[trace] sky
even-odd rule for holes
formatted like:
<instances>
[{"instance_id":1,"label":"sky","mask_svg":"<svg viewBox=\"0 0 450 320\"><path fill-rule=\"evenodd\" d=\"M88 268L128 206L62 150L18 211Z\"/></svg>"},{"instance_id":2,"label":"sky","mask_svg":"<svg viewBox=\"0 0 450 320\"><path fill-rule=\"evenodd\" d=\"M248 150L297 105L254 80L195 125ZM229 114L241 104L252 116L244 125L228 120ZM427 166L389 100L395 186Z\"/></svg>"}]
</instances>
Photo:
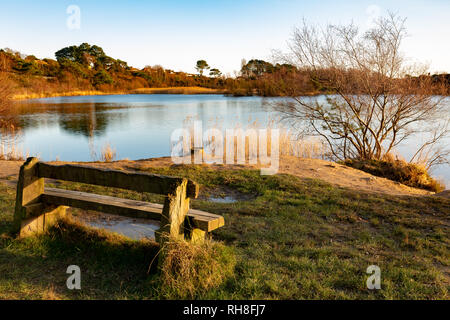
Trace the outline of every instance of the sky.
<instances>
[{"instance_id":1,"label":"sky","mask_svg":"<svg viewBox=\"0 0 450 320\"><path fill-rule=\"evenodd\" d=\"M160 65L168 69L194 73L196 60L205 59L211 67L220 69L223 73L232 75L240 69L241 60L256 58L270 61L273 50L286 50L286 44L291 36L294 27L300 25L303 18L314 24L346 24L352 21L363 30L367 29L374 17L392 11L407 19L406 26L409 36L405 39L402 49L411 62L428 63L430 72L450 72L450 0L330 1L270 0L193 0L187 1L173 0L157 1L129 0L125 1L103 0L58 0L52 1L0 0L0 48L9 48L41 58L54 58L54 52L69 45L78 45L84 42L102 47L108 56L126 61L132 66L142 68L147 65Z\"/></svg>"}]
</instances>

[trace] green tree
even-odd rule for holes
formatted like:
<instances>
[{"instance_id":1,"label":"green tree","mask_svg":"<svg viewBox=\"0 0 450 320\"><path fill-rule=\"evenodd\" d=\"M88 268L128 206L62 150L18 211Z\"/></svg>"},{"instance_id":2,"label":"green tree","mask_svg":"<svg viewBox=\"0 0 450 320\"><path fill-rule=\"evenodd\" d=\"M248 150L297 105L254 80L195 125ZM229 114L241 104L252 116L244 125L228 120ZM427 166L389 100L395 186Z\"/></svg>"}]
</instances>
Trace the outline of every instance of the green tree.
<instances>
[{"instance_id":1,"label":"green tree","mask_svg":"<svg viewBox=\"0 0 450 320\"><path fill-rule=\"evenodd\" d=\"M241 71L241 75L248 78L257 78L261 76L266 73L273 73L274 69L274 66L270 63L263 60L253 59L246 64L242 66Z\"/></svg>"},{"instance_id":2,"label":"green tree","mask_svg":"<svg viewBox=\"0 0 450 320\"><path fill-rule=\"evenodd\" d=\"M206 61L204 60L198 60L196 66L196 70L200 73L198 74L203 75L203 71L210 68Z\"/></svg>"},{"instance_id":3,"label":"green tree","mask_svg":"<svg viewBox=\"0 0 450 320\"><path fill-rule=\"evenodd\" d=\"M94 75L93 84L96 86L104 84L111 84L114 82L113 79L108 72L107 72L103 69L102 69L99 71Z\"/></svg>"},{"instance_id":4,"label":"green tree","mask_svg":"<svg viewBox=\"0 0 450 320\"><path fill-rule=\"evenodd\" d=\"M220 70L216 68L212 68L211 70L210 68L210 72L209 75L216 78L220 77L222 74Z\"/></svg>"},{"instance_id":5,"label":"green tree","mask_svg":"<svg viewBox=\"0 0 450 320\"><path fill-rule=\"evenodd\" d=\"M99 65L104 67L104 61L114 61L114 59L107 57L102 48L98 46L94 45L92 46L87 43L83 43L79 46L71 46L63 48L55 53L56 59L60 62L65 59L87 66Z\"/></svg>"}]
</instances>

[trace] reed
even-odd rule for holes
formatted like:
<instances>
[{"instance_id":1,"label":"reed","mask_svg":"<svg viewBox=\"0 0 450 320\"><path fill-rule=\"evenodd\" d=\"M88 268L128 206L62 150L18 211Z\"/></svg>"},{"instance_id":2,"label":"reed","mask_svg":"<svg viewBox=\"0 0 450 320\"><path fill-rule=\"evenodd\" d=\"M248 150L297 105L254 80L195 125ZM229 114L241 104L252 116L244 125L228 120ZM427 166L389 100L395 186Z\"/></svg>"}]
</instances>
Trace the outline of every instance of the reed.
<instances>
[{"instance_id":1,"label":"reed","mask_svg":"<svg viewBox=\"0 0 450 320\"><path fill-rule=\"evenodd\" d=\"M107 92L99 91L82 90L78 91L58 92L42 92L38 93L34 92L29 93L27 92L16 94L12 96L12 99L17 101L22 100L33 99L48 98L52 97L75 96L99 95L118 94L125 94L128 92Z\"/></svg>"},{"instance_id":2,"label":"reed","mask_svg":"<svg viewBox=\"0 0 450 320\"><path fill-rule=\"evenodd\" d=\"M8 160L23 161L27 156L28 158L28 153L25 155L22 149L17 147L15 143L14 142L6 141L2 138L0 136L0 160Z\"/></svg>"},{"instance_id":3,"label":"reed","mask_svg":"<svg viewBox=\"0 0 450 320\"><path fill-rule=\"evenodd\" d=\"M110 162L115 160L117 155L114 147L113 149L109 143L106 143L103 147L101 153L101 160L104 162Z\"/></svg>"},{"instance_id":4,"label":"reed","mask_svg":"<svg viewBox=\"0 0 450 320\"><path fill-rule=\"evenodd\" d=\"M174 87L152 88L142 88L131 90L130 93L137 94L218 94L225 93L225 90L221 89L214 89L195 86L193 87Z\"/></svg>"},{"instance_id":5,"label":"reed","mask_svg":"<svg viewBox=\"0 0 450 320\"><path fill-rule=\"evenodd\" d=\"M18 129L13 125L11 124L6 127L0 129L0 160L24 160L28 155L28 151L26 155L21 147L19 147L20 129Z\"/></svg>"}]
</instances>

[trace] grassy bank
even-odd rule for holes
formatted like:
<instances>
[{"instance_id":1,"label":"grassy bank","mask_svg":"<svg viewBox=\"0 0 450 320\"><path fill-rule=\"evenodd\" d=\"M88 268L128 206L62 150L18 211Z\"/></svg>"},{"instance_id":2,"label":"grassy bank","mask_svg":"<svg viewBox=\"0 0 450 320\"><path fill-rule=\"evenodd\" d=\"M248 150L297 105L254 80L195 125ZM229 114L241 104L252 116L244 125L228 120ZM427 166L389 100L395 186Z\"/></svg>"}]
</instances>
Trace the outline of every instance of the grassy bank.
<instances>
[{"instance_id":1,"label":"grassy bank","mask_svg":"<svg viewBox=\"0 0 450 320\"><path fill-rule=\"evenodd\" d=\"M192 207L224 215L226 226L214 232L214 239L224 244L215 254L227 270L234 269L208 289L195 290L189 295L195 298L230 299L448 299L449 265L448 214L450 210L450 200L436 197L399 197L365 193L333 186L318 180L302 179L289 175L261 176L257 170L225 170L215 171L202 166L176 166L162 169L144 169L148 172L190 177L200 183L203 198L194 201ZM131 241L119 236L90 230L67 222L43 236L19 241L7 235L11 226L14 200L14 189L0 185L0 298L115 298L138 299L176 298L181 295L175 286L170 290L162 290L162 281L155 276L146 273L157 247L151 241ZM64 182L60 187L159 202L161 197ZM75 292L65 289L66 269L69 264L78 264L82 271L82 291ZM381 268L381 290L371 291L366 288L366 268L373 263ZM220 196L232 192L240 201L233 203L215 203L206 200L208 195Z\"/></svg>"}]
</instances>

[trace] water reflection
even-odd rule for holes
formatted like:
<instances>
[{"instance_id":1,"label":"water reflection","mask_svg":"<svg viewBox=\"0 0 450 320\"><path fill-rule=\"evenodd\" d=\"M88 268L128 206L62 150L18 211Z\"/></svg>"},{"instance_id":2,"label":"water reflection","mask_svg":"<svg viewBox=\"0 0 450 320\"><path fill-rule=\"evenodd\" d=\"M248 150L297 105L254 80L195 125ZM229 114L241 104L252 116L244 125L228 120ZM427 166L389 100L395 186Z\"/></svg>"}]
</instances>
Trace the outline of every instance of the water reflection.
<instances>
[{"instance_id":1,"label":"water reflection","mask_svg":"<svg viewBox=\"0 0 450 320\"><path fill-rule=\"evenodd\" d=\"M80 135L87 137L101 136L105 134L107 126L113 122L127 121L128 113L124 112L120 113L110 111L130 107L124 106L114 106L104 103L68 103L63 105L53 104L29 103L21 106L18 124L21 128L32 129L55 126L56 125L69 134Z\"/></svg>"}]
</instances>

